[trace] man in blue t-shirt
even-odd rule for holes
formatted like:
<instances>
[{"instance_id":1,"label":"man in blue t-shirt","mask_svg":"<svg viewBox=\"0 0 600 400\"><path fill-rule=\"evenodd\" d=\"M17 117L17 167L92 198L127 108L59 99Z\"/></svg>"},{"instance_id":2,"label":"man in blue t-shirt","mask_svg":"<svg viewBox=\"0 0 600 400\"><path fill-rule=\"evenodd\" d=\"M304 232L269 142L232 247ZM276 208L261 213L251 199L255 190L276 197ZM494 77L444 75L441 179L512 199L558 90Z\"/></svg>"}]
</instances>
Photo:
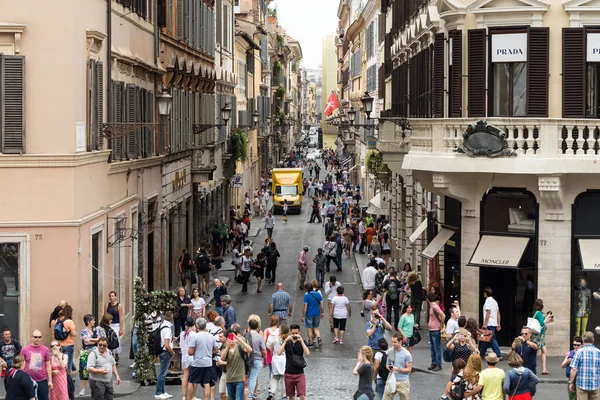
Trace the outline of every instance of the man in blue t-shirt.
<instances>
[{"instance_id":1,"label":"man in blue t-shirt","mask_svg":"<svg viewBox=\"0 0 600 400\"><path fill-rule=\"evenodd\" d=\"M309 282L304 285L306 292L304 296L304 301L302 321L304 322L307 329L309 344L308 342L308 347L314 346L313 341L315 337L319 346L323 346L319 329L320 321L324 316L323 302L323 298L318 290L313 290L312 286Z\"/></svg>"},{"instance_id":2,"label":"man in blue t-shirt","mask_svg":"<svg viewBox=\"0 0 600 400\"><path fill-rule=\"evenodd\" d=\"M537 375L536 368L536 356L538 348L537 342L531 340L532 333L528 327L524 326L521 330L521 335L513 341L511 350L509 350L509 356L514 351L522 357L523 361L523 367L530 369L533 373Z\"/></svg>"},{"instance_id":3,"label":"man in blue t-shirt","mask_svg":"<svg viewBox=\"0 0 600 400\"><path fill-rule=\"evenodd\" d=\"M378 309L374 308L371 313L371 320L366 323L366 331L368 338L368 346L375 350L379 350L379 347L378 343L379 339L384 338L386 329L392 331L393 329L391 325L383 316L381 316Z\"/></svg>"},{"instance_id":4,"label":"man in blue t-shirt","mask_svg":"<svg viewBox=\"0 0 600 400\"><path fill-rule=\"evenodd\" d=\"M391 400L397 394L400 399L409 399L410 388L409 375L412 370L412 356L402 345L403 336L399 333L395 333L392 337L392 349L388 352L386 364L389 371L395 373L396 383L396 388L395 392L385 392L382 400Z\"/></svg>"}]
</instances>

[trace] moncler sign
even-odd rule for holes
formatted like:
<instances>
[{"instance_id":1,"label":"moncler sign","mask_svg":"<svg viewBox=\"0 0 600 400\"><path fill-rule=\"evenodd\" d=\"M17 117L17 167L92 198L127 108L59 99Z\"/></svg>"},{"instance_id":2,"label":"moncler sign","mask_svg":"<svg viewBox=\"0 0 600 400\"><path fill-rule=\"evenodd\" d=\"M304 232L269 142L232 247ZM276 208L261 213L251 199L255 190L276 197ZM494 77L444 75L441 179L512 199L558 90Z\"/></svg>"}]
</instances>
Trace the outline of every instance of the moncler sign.
<instances>
[{"instance_id":1,"label":"moncler sign","mask_svg":"<svg viewBox=\"0 0 600 400\"><path fill-rule=\"evenodd\" d=\"M512 33L510 34L492 34L492 62L496 63L515 62L527 62L527 33Z\"/></svg>"}]
</instances>

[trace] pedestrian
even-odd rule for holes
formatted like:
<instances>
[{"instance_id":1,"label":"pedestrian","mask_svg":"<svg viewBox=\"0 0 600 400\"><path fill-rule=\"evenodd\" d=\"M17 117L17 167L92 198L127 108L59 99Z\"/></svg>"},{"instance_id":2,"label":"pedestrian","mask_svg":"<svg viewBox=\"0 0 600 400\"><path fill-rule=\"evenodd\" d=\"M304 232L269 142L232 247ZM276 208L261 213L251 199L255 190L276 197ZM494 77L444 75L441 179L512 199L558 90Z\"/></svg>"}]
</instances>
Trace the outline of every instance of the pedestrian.
<instances>
[{"instance_id":1,"label":"pedestrian","mask_svg":"<svg viewBox=\"0 0 600 400\"><path fill-rule=\"evenodd\" d=\"M465 382L465 393L464 400L481 400L481 392L467 396L468 391L472 393L477 386L479 381L479 376L482 370L482 362L481 357L478 353L473 353L469 359L463 373L463 377Z\"/></svg>"},{"instance_id":2,"label":"pedestrian","mask_svg":"<svg viewBox=\"0 0 600 400\"><path fill-rule=\"evenodd\" d=\"M259 333L260 324L256 319L250 319L248 322L249 333L247 337L252 348L250 369L248 375L248 383L249 399L254 399L258 398L255 394L255 389L256 391L260 371L266 361L266 348L264 336Z\"/></svg>"},{"instance_id":3,"label":"pedestrian","mask_svg":"<svg viewBox=\"0 0 600 400\"><path fill-rule=\"evenodd\" d=\"M208 297L210 275L212 268L211 260L205 248L201 247L197 251L198 255L194 261L197 278L198 286L200 290L200 295L204 297Z\"/></svg>"},{"instance_id":4,"label":"pedestrian","mask_svg":"<svg viewBox=\"0 0 600 400\"><path fill-rule=\"evenodd\" d=\"M533 341L531 330L525 326L521 330L520 335L513 342L508 354L510 356L513 352L519 354L523 361L523 366L531 370L535 374L537 374L536 366L537 368L536 358L538 347L539 349L537 342Z\"/></svg>"},{"instance_id":5,"label":"pedestrian","mask_svg":"<svg viewBox=\"0 0 600 400\"><path fill-rule=\"evenodd\" d=\"M252 270L252 266L254 261L251 255L251 251L249 247L244 247L244 254L241 258L241 265L240 269L242 274L243 279L241 292L244 294L248 294L248 284Z\"/></svg>"},{"instance_id":6,"label":"pedestrian","mask_svg":"<svg viewBox=\"0 0 600 400\"><path fill-rule=\"evenodd\" d=\"M227 392L229 400L244 400L245 363L242 354L244 353L248 355L252 353L252 347L248 344L246 340L240 333L240 326L234 323L229 331L226 344L221 351L221 361L226 363L227 367L226 382Z\"/></svg>"},{"instance_id":7,"label":"pedestrian","mask_svg":"<svg viewBox=\"0 0 600 400\"><path fill-rule=\"evenodd\" d=\"M325 273L325 268L327 259L323 252L323 248L317 248L317 254L313 260L315 264L316 277L319 287L319 288L323 288Z\"/></svg>"},{"instance_id":8,"label":"pedestrian","mask_svg":"<svg viewBox=\"0 0 600 400\"><path fill-rule=\"evenodd\" d=\"M381 349L379 348L380 339L385 339L385 330L391 331L394 329L385 318L380 314L378 309L376 305L373 305L370 321L366 322L366 332L368 339L367 345L375 350Z\"/></svg>"},{"instance_id":9,"label":"pedestrian","mask_svg":"<svg viewBox=\"0 0 600 400\"><path fill-rule=\"evenodd\" d=\"M53 379L53 387L50 391L49 396L49 400L69 400L69 394L67 380L67 371L71 372L67 369L69 362L68 356L62 353L60 345L58 341L52 341L50 346L51 356L51 364Z\"/></svg>"},{"instance_id":10,"label":"pedestrian","mask_svg":"<svg viewBox=\"0 0 600 400\"><path fill-rule=\"evenodd\" d=\"M271 240L269 244L268 248L265 254L267 263L266 272L266 277L268 281L269 279L269 284L273 285L276 279L276 273L277 265L280 254L276 247L276 243Z\"/></svg>"},{"instance_id":11,"label":"pedestrian","mask_svg":"<svg viewBox=\"0 0 600 400\"><path fill-rule=\"evenodd\" d=\"M338 271L342 269L337 259L337 244L334 240L334 236L328 236L325 241L323 246L323 250L325 254L327 259L326 264L326 272L330 272L330 265L332 260L336 265Z\"/></svg>"},{"instance_id":12,"label":"pedestrian","mask_svg":"<svg viewBox=\"0 0 600 400\"><path fill-rule=\"evenodd\" d=\"M195 324L193 317L188 317L185 323L185 331L182 332L179 338L180 349L181 353L181 363L182 375L181 382L183 398L187 400L187 394L188 388L190 367L194 357L189 355L189 349L191 346L194 338Z\"/></svg>"},{"instance_id":13,"label":"pedestrian","mask_svg":"<svg viewBox=\"0 0 600 400\"><path fill-rule=\"evenodd\" d=\"M363 299L361 303L361 316L364 317L367 322L371 320L371 316L373 305L377 303L374 299L374 291L368 289L363 292Z\"/></svg>"},{"instance_id":14,"label":"pedestrian","mask_svg":"<svg viewBox=\"0 0 600 400\"><path fill-rule=\"evenodd\" d=\"M360 217L358 227L358 231L360 243L359 250L359 254L365 254L364 249L364 248L366 244L366 226L364 220Z\"/></svg>"},{"instance_id":15,"label":"pedestrian","mask_svg":"<svg viewBox=\"0 0 600 400\"><path fill-rule=\"evenodd\" d=\"M448 340L446 347L448 349L452 352L452 361L458 359L462 359L467 363L472 353L477 351L476 343L471 339L470 334L466 329L460 329L457 335L454 335L452 339Z\"/></svg>"},{"instance_id":16,"label":"pedestrian","mask_svg":"<svg viewBox=\"0 0 600 400\"><path fill-rule=\"evenodd\" d=\"M90 314L86 314L83 319L85 327L81 331L81 336L82 350L80 351L79 366L79 377L82 385L82 389L79 393L79 397L85 396L87 384L89 379L89 372L87 369L87 364L89 353L96 347L101 335L99 327L95 327L95 318Z\"/></svg>"},{"instance_id":17,"label":"pedestrian","mask_svg":"<svg viewBox=\"0 0 600 400\"><path fill-rule=\"evenodd\" d=\"M191 310L193 306L190 298L186 294L185 288L179 286L177 293L178 293L177 297L176 302L178 309L175 321L174 335L177 339L179 336L181 331L185 329L185 323L187 319L191 314Z\"/></svg>"},{"instance_id":18,"label":"pedestrian","mask_svg":"<svg viewBox=\"0 0 600 400\"><path fill-rule=\"evenodd\" d=\"M268 336L267 343L267 354L271 354L272 357L270 367L271 379L269 385L269 396L266 400L272 400L277 394L277 390L280 383L284 385L285 364L286 360L285 355L278 355L279 350L290 333L290 328L286 325L282 325L279 329L279 334L277 335L272 334ZM275 315L271 317L271 320L278 317Z\"/></svg>"},{"instance_id":19,"label":"pedestrian","mask_svg":"<svg viewBox=\"0 0 600 400\"><path fill-rule=\"evenodd\" d=\"M264 278L266 263L266 259L265 254L261 252L257 256L257 258L253 264L253 268L252 273L257 279L257 293L262 293L262 282Z\"/></svg>"},{"instance_id":20,"label":"pedestrian","mask_svg":"<svg viewBox=\"0 0 600 400\"><path fill-rule=\"evenodd\" d=\"M434 371L438 371L442 369L441 333L441 328L445 319L445 315L439 307L440 297L432 293L429 293L427 298L430 305L428 326L429 330L431 361L431 366L427 369Z\"/></svg>"},{"instance_id":21,"label":"pedestrian","mask_svg":"<svg viewBox=\"0 0 600 400\"><path fill-rule=\"evenodd\" d=\"M100 338L97 345L97 348L89 353L87 366L90 377L89 383L92 395L92 400L112 400L114 397L113 376L117 385L120 385L121 381L116 366L116 361L108 347L108 342L106 338ZM168 397L160 397L160 399L165 399Z\"/></svg>"},{"instance_id":22,"label":"pedestrian","mask_svg":"<svg viewBox=\"0 0 600 400\"><path fill-rule=\"evenodd\" d=\"M554 320L552 312L548 312L544 317L543 310L543 299L536 299L533 304L533 311L534 309L533 318L535 319L540 323L541 329L541 333L532 335L532 340L536 342L541 352L542 374L544 375L549 374L546 366L547 356L545 337L547 326L548 324L553 322Z\"/></svg>"},{"instance_id":23,"label":"pedestrian","mask_svg":"<svg viewBox=\"0 0 600 400\"><path fill-rule=\"evenodd\" d=\"M24 371L31 377L33 381L37 383L37 400L49 400L49 391L53 386L51 362L49 349L41 344L42 335L39 330L34 330L31 337L31 344L22 348L21 353L25 361Z\"/></svg>"},{"instance_id":24,"label":"pedestrian","mask_svg":"<svg viewBox=\"0 0 600 400\"><path fill-rule=\"evenodd\" d=\"M156 329L158 329L160 333L160 339L161 351L158 356L160 363L160 367L156 386L155 399L161 400L173 397L165 391L165 387L166 377L170 363L174 357L175 354L172 348L173 338L172 331L174 315L172 311L167 311L165 314L164 319Z\"/></svg>"},{"instance_id":25,"label":"pedestrian","mask_svg":"<svg viewBox=\"0 0 600 400\"><path fill-rule=\"evenodd\" d=\"M523 366L523 359L516 353L512 353L508 359L508 364L511 369L506 372L503 384L503 392L508 395L508 400L531 400L533 395L535 394L535 387L541 380L529 369Z\"/></svg>"},{"instance_id":26,"label":"pedestrian","mask_svg":"<svg viewBox=\"0 0 600 400\"><path fill-rule=\"evenodd\" d=\"M319 213L320 217L319 222L322 223L322 227L323 225L324 227L327 220L327 208L325 203L324 203L320 205L319 209ZM319 189L320 187L319 193L321 196L322 190L322 183L319 183Z\"/></svg>"},{"instance_id":27,"label":"pedestrian","mask_svg":"<svg viewBox=\"0 0 600 400\"><path fill-rule=\"evenodd\" d=\"M191 304L191 311L190 315L193 321L197 319L206 315L206 303L204 299L200 295L200 289L195 287L192 291L192 297L189 299ZM215 304L219 304L216 301ZM175 336L178 336L177 332ZM179 297L178 302L179 304ZM187 315L186 318L187 321Z\"/></svg>"},{"instance_id":28,"label":"pedestrian","mask_svg":"<svg viewBox=\"0 0 600 400\"><path fill-rule=\"evenodd\" d=\"M221 373L220 354L222 349L226 342L227 336L226 331L224 328L224 318L217 315L214 321L214 328L208 329L209 324L207 324L207 331L216 338L218 350L217 352L213 354L211 372L212 378L215 383L215 385L211 387L211 391L210 396L212 400L216 399L215 395L217 391L217 385L220 397L223 398L226 396L226 384L221 382L226 380L225 376Z\"/></svg>"},{"instance_id":29,"label":"pedestrian","mask_svg":"<svg viewBox=\"0 0 600 400\"><path fill-rule=\"evenodd\" d=\"M381 245L382 251L381 249L381 253L383 256L384 261L387 266L388 262L388 261L391 254L391 250L390 239L388 233L384 233Z\"/></svg>"},{"instance_id":30,"label":"pedestrian","mask_svg":"<svg viewBox=\"0 0 600 400\"><path fill-rule=\"evenodd\" d=\"M594 334L591 332L586 332L583 337L583 346L580 350L576 352L571 363L571 369L569 383L569 390L577 393L577 399L599 399L600 377L600 350L594 346Z\"/></svg>"},{"instance_id":31,"label":"pedestrian","mask_svg":"<svg viewBox=\"0 0 600 400\"><path fill-rule=\"evenodd\" d=\"M412 356L402 345L402 335L396 332L392 337L392 348L388 353L386 364L390 372L395 374L396 384L396 388L395 392L384 391L383 400L391 400L397 394L401 400L408 400L409 398L410 388L409 375L412 370Z\"/></svg>"},{"instance_id":32,"label":"pedestrian","mask_svg":"<svg viewBox=\"0 0 600 400\"><path fill-rule=\"evenodd\" d=\"M265 218L265 228L267 232L268 238L268 239L272 239L272 236L275 223L275 219L270 210Z\"/></svg>"},{"instance_id":33,"label":"pedestrian","mask_svg":"<svg viewBox=\"0 0 600 400\"><path fill-rule=\"evenodd\" d=\"M412 353L413 339L414 330L416 326L414 319L414 315L412 315L412 306L409 304L404 304L402 311L402 316L401 316L397 327L399 332L403 337L402 345L406 347L409 352Z\"/></svg>"},{"instance_id":34,"label":"pedestrian","mask_svg":"<svg viewBox=\"0 0 600 400\"><path fill-rule=\"evenodd\" d=\"M348 298L344 294L344 287L340 285L337 289L337 295L331 301L330 308L330 312L333 316L334 337L333 344L340 343L338 344L343 345L343 339L344 337L347 319L351 317L351 307Z\"/></svg>"},{"instance_id":35,"label":"pedestrian","mask_svg":"<svg viewBox=\"0 0 600 400\"><path fill-rule=\"evenodd\" d=\"M306 366L306 362L304 358L310 355L310 351L300 335L300 326L294 323L290 327L290 333L287 337L276 354L281 355L285 352L286 360L285 374L284 377L286 391L286 395L289 400L295 400L297 395L302 400L306 400L306 379L304 373L304 369Z\"/></svg>"},{"instance_id":36,"label":"pedestrian","mask_svg":"<svg viewBox=\"0 0 600 400\"><path fill-rule=\"evenodd\" d=\"M566 376L570 381L571 363L573 358L576 352L582 348L583 344L583 339L579 336L575 336L572 341L573 349L566 353L565 358L561 364L561 368L565 368ZM575 391L571 391L568 387L567 390L569 400L576 400L577 395Z\"/></svg>"},{"instance_id":37,"label":"pedestrian","mask_svg":"<svg viewBox=\"0 0 600 400\"><path fill-rule=\"evenodd\" d=\"M287 215L288 209L288 204L287 200L284 200L284 203L282 207L282 221L286 223L287 223L288 219Z\"/></svg>"},{"instance_id":38,"label":"pedestrian","mask_svg":"<svg viewBox=\"0 0 600 400\"><path fill-rule=\"evenodd\" d=\"M232 298L227 294L221 296L221 305L223 309L222 315L225 321L225 327L228 331L232 325L236 323L236 312L231 305Z\"/></svg>"},{"instance_id":39,"label":"pedestrian","mask_svg":"<svg viewBox=\"0 0 600 400\"><path fill-rule=\"evenodd\" d=\"M278 316L280 324L287 324L287 320L292 314L293 306L290 295L284 291L284 284L280 282L277 285L277 290L271 297L271 301L268 308L268 314L270 318L273 315Z\"/></svg>"},{"instance_id":40,"label":"pedestrian","mask_svg":"<svg viewBox=\"0 0 600 400\"><path fill-rule=\"evenodd\" d=\"M62 348L62 352L68 357L69 361L68 366L70 372L73 366L74 346L74 339L77 335L76 327L72 319L72 315L73 311L71 305L67 305L59 311L59 318L52 323L52 328L55 340L59 342Z\"/></svg>"},{"instance_id":41,"label":"pedestrian","mask_svg":"<svg viewBox=\"0 0 600 400\"><path fill-rule=\"evenodd\" d=\"M349 224L346 224L346 227L342 234L343 239L344 243L344 250L348 259L350 258L351 249L352 243L354 237L354 233L351 228Z\"/></svg>"},{"instance_id":42,"label":"pedestrian","mask_svg":"<svg viewBox=\"0 0 600 400\"><path fill-rule=\"evenodd\" d=\"M269 317L269 327L264 330L264 338L265 344L268 344L269 338L271 336L280 336L280 326L279 328L280 321L278 316L271 314ZM272 364L273 354L268 345L266 347L266 363L269 369L269 374L272 375Z\"/></svg>"},{"instance_id":43,"label":"pedestrian","mask_svg":"<svg viewBox=\"0 0 600 400\"><path fill-rule=\"evenodd\" d=\"M459 331L458 319L460 316L460 310L458 306L456 301L449 309L450 317L446 323L446 336L449 338Z\"/></svg>"},{"instance_id":44,"label":"pedestrian","mask_svg":"<svg viewBox=\"0 0 600 400\"><path fill-rule=\"evenodd\" d=\"M500 361L502 360L501 352L497 342L495 332L501 330L501 320L500 312L497 301L493 297L493 289L486 287L483 294L485 301L483 308L483 324L482 328L490 330L492 333L491 347L494 352ZM480 349L480 354L486 354L490 343L484 341Z\"/></svg>"},{"instance_id":45,"label":"pedestrian","mask_svg":"<svg viewBox=\"0 0 600 400\"><path fill-rule=\"evenodd\" d=\"M401 285L397 277L396 271L392 270L389 274L389 279L385 280L382 285L382 291L385 291L385 296L387 312L387 319L393 326L397 326L399 322L400 295ZM393 313L393 324L392 321L392 311Z\"/></svg>"},{"instance_id":46,"label":"pedestrian","mask_svg":"<svg viewBox=\"0 0 600 400\"><path fill-rule=\"evenodd\" d=\"M182 284L186 289L186 291L191 291L191 283L194 265L191 255L190 256L189 251L186 247L179 259L178 263L179 267L179 273L181 277Z\"/></svg>"},{"instance_id":47,"label":"pedestrian","mask_svg":"<svg viewBox=\"0 0 600 400\"><path fill-rule=\"evenodd\" d=\"M333 233L335 238L336 244L336 249L337 271L340 272L342 271L342 258L344 247L344 245L341 233L337 231Z\"/></svg>"},{"instance_id":48,"label":"pedestrian","mask_svg":"<svg viewBox=\"0 0 600 400\"><path fill-rule=\"evenodd\" d=\"M204 399L211 397L211 387L215 387L215 381L213 380L212 367L212 357L218 350L217 342L215 337L207 332L207 319L200 318L195 321L196 328L196 332L191 339L188 354L193 357L190 368L187 391L187 399L191 400L195 395L198 385L202 386L204 390Z\"/></svg>"},{"instance_id":49,"label":"pedestrian","mask_svg":"<svg viewBox=\"0 0 600 400\"><path fill-rule=\"evenodd\" d=\"M327 296L328 300L328 311L331 310L331 301L336 297L337 293L337 288L341 286L341 282L337 282L336 275L331 275L329 281L325 283L324 290ZM333 320L333 312L329 311L329 315L330 331L332 332L334 331Z\"/></svg>"},{"instance_id":50,"label":"pedestrian","mask_svg":"<svg viewBox=\"0 0 600 400\"><path fill-rule=\"evenodd\" d=\"M382 399L384 394L386 381L390 372L386 364L387 360L388 343L386 339L383 337L378 340L377 345L377 349L374 356L374 371L373 378L375 382L377 395L378 400Z\"/></svg>"},{"instance_id":51,"label":"pedestrian","mask_svg":"<svg viewBox=\"0 0 600 400\"><path fill-rule=\"evenodd\" d=\"M353 397L354 400L372 400L376 397L372 387L373 375L373 350L368 346L362 346L358 352L358 361L352 373L356 376L359 376L359 381L358 388Z\"/></svg>"},{"instance_id":52,"label":"pedestrian","mask_svg":"<svg viewBox=\"0 0 600 400\"><path fill-rule=\"evenodd\" d=\"M333 218L328 216L328 221L325 225L325 237L327 238L332 236L335 229L335 223L333 222Z\"/></svg>"},{"instance_id":53,"label":"pedestrian","mask_svg":"<svg viewBox=\"0 0 600 400\"><path fill-rule=\"evenodd\" d=\"M121 321L123 321L123 310L122 306L117 299L117 295L115 291L111 291L109 294L109 300L104 311L112 316L112 320L110 323L110 327L115 333L117 337L119 343L117 348L111 350L115 360L117 367L119 363L119 355L122 351L121 346L121 337L122 333L120 327Z\"/></svg>"},{"instance_id":54,"label":"pedestrian","mask_svg":"<svg viewBox=\"0 0 600 400\"><path fill-rule=\"evenodd\" d=\"M304 289L304 286L306 279L308 268L308 257L307 255L309 248L308 246L304 246L302 251L299 253L297 266L300 274L299 282L300 290Z\"/></svg>"},{"instance_id":55,"label":"pedestrian","mask_svg":"<svg viewBox=\"0 0 600 400\"><path fill-rule=\"evenodd\" d=\"M224 248L219 241L213 248L210 256L210 260L211 268L213 273L213 277L218 276L218 271L222 268L223 254L223 250ZM207 291L206 297L208 297L208 283L206 283L206 293Z\"/></svg>"},{"instance_id":56,"label":"pedestrian","mask_svg":"<svg viewBox=\"0 0 600 400\"><path fill-rule=\"evenodd\" d=\"M227 287L221 279L215 278L213 282L215 288L213 292L214 300L214 305L215 303L217 313L222 316L224 309L221 303L221 297L227 293Z\"/></svg>"},{"instance_id":57,"label":"pedestrian","mask_svg":"<svg viewBox=\"0 0 600 400\"><path fill-rule=\"evenodd\" d=\"M19 355L22 347L20 343L17 339L13 338L11 332L9 328L4 328L2 334L2 341L0 341L0 359L3 360L6 365L5 368L9 369L12 365L14 358Z\"/></svg>"},{"instance_id":58,"label":"pedestrian","mask_svg":"<svg viewBox=\"0 0 600 400\"><path fill-rule=\"evenodd\" d=\"M386 267L384 263L377 264L373 259L373 266L377 271L375 278L375 290L378 296L384 294L385 290L383 288L383 283L387 275ZM364 284L364 273L363 271L363 286Z\"/></svg>"},{"instance_id":59,"label":"pedestrian","mask_svg":"<svg viewBox=\"0 0 600 400\"><path fill-rule=\"evenodd\" d=\"M373 259L367 266L364 270L362 274L362 278L363 288L366 290L370 290L375 289L376 285L376 277L379 271L375 267L376 263Z\"/></svg>"},{"instance_id":60,"label":"pedestrian","mask_svg":"<svg viewBox=\"0 0 600 400\"><path fill-rule=\"evenodd\" d=\"M14 357L12 365L6 372L5 383L6 399L31 400L36 399L36 391L35 384L32 378L25 372L23 370L25 366L25 361L23 355L18 355Z\"/></svg>"},{"instance_id":61,"label":"pedestrian","mask_svg":"<svg viewBox=\"0 0 600 400\"><path fill-rule=\"evenodd\" d=\"M306 293L303 300L304 305L303 308L302 322L304 322L308 337L308 347L314 346L314 340L316 340L320 348L322 346L322 342L319 329L320 321L324 316L323 298L318 291L313 291L312 285L306 282L305 287Z\"/></svg>"},{"instance_id":62,"label":"pedestrian","mask_svg":"<svg viewBox=\"0 0 600 400\"><path fill-rule=\"evenodd\" d=\"M503 400L504 398L503 386L505 375L505 373L502 369L495 367L500 360L493 351L486 354L485 359L488 367L479 374L479 378L477 386L473 390L469 390L465 393L465 397L474 396L478 393L481 393L481 400Z\"/></svg>"}]
</instances>

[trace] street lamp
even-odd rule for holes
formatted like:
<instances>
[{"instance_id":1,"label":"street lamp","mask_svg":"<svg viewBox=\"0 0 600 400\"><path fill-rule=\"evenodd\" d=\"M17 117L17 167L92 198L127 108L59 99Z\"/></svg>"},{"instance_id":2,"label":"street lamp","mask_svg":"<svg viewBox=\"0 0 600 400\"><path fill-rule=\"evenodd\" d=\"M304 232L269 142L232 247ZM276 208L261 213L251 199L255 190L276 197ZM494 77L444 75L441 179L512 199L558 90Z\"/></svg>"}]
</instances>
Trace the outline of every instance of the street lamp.
<instances>
[{"instance_id":1,"label":"street lamp","mask_svg":"<svg viewBox=\"0 0 600 400\"><path fill-rule=\"evenodd\" d=\"M166 116L170 115L172 106L172 97L168 92L164 91L163 92L157 95L156 98L158 105L158 112L160 116Z\"/></svg>"},{"instance_id":2,"label":"street lamp","mask_svg":"<svg viewBox=\"0 0 600 400\"><path fill-rule=\"evenodd\" d=\"M347 112L348 118L350 123L353 124L354 124L356 117L357 111L351 107Z\"/></svg>"},{"instance_id":3,"label":"street lamp","mask_svg":"<svg viewBox=\"0 0 600 400\"><path fill-rule=\"evenodd\" d=\"M373 97L372 97L367 93L369 92L365 92L365 93L360 99L361 102L363 106L363 108L367 116L367 119L370 119L370 115L372 111L373 107Z\"/></svg>"},{"instance_id":4,"label":"street lamp","mask_svg":"<svg viewBox=\"0 0 600 400\"><path fill-rule=\"evenodd\" d=\"M194 134L199 134L209 129L216 127L221 127L226 126L228 122L231 117L232 110L230 104L226 104L221 110L221 118L223 121L223 123L209 124L193 124L192 129Z\"/></svg>"},{"instance_id":5,"label":"street lamp","mask_svg":"<svg viewBox=\"0 0 600 400\"><path fill-rule=\"evenodd\" d=\"M252 118L254 126L256 126L258 123L260 116L259 112L256 110L255 109L252 115Z\"/></svg>"}]
</instances>

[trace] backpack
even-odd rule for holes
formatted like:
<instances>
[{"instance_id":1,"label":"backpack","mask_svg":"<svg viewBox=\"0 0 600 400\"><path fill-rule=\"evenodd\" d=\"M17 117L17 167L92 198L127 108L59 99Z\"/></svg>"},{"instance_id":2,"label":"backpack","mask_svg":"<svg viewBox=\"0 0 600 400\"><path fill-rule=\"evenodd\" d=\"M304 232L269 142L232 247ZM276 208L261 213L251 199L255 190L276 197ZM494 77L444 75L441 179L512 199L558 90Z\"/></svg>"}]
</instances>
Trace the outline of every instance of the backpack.
<instances>
[{"instance_id":1,"label":"backpack","mask_svg":"<svg viewBox=\"0 0 600 400\"><path fill-rule=\"evenodd\" d=\"M252 357L252 352L249 354L245 352L241 345L238 345L238 349L242 358L244 362L245 372L246 376L249 372L252 366L252 362L251 355ZM246 339L247 343L252 343L251 338L251 333L247 333L242 336Z\"/></svg>"},{"instance_id":2,"label":"backpack","mask_svg":"<svg viewBox=\"0 0 600 400\"><path fill-rule=\"evenodd\" d=\"M163 350L163 345L161 335L161 331L165 328L169 327L165 325L161 325L156 329L150 332L148 336L148 351L150 355L159 355ZM110 350L110 344L109 347Z\"/></svg>"},{"instance_id":3,"label":"backpack","mask_svg":"<svg viewBox=\"0 0 600 400\"><path fill-rule=\"evenodd\" d=\"M276 249L269 248L266 252L265 254L267 258L267 262L271 265L277 264L278 260L277 251Z\"/></svg>"},{"instance_id":4,"label":"backpack","mask_svg":"<svg viewBox=\"0 0 600 400\"><path fill-rule=\"evenodd\" d=\"M382 353L382 358L379 365L377 372L380 377L385 381L386 381L390 372L387 368L387 353L384 351L380 350L378 351Z\"/></svg>"},{"instance_id":5,"label":"backpack","mask_svg":"<svg viewBox=\"0 0 600 400\"><path fill-rule=\"evenodd\" d=\"M464 378L463 377L459 375L460 379L458 382L452 382L452 388L449 394L450 398L456 400L462 400L466 391L466 382Z\"/></svg>"},{"instance_id":6,"label":"backpack","mask_svg":"<svg viewBox=\"0 0 600 400\"><path fill-rule=\"evenodd\" d=\"M69 330L68 332L64 327L64 322L68 319L64 318L61 320L57 320L54 326L53 332L54 334L54 338L59 341L63 341L68 338L69 334Z\"/></svg>"},{"instance_id":7,"label":"backpack","mask_svg":"<svg viewBox=\"0 0 600 400\"><path fill-rule=\"evenodd\" d=\"M397 300L399 296L399 282L395 279L390 279L389 283L388 284L388 289L387 293L390 299L393 300Z\"/></svg>"},{"instance_id":8,"label":"backpack","mask_svg":"<svg viewBox=\"0 0 600 400\"><path fill-rule=\"evenodd\" d=\"M442 357L443 355L443 360L447 362L452 362L453 360L453 355L454 351L447 348L447 344L454 339L455 333L446 341L443 347L443 352Z\"/></svg>"},{"instance_id":9,"label":"backpack","mask_svg":"<svg viewBox=\"0 0 600 400\"><path fill-rule=\"evenodd\" d=\"M196 272L199 274L205 274L210 272L210 261L208 257L204 254L203 254L199 256L198 256L195 261L196 267Z\"/></svg>"},{"instance_id":10,"label":"backpack","mask_svg":"<svg viewBox=\"0 0 600 400\"><path fill-rule=\"evenodd\" d=\"M119 339L116 333L110 326L106 326L105 328L106 336L108 344L108 349L111 350L117 349L120 346Z\"/></svg>"}]
</instances>

